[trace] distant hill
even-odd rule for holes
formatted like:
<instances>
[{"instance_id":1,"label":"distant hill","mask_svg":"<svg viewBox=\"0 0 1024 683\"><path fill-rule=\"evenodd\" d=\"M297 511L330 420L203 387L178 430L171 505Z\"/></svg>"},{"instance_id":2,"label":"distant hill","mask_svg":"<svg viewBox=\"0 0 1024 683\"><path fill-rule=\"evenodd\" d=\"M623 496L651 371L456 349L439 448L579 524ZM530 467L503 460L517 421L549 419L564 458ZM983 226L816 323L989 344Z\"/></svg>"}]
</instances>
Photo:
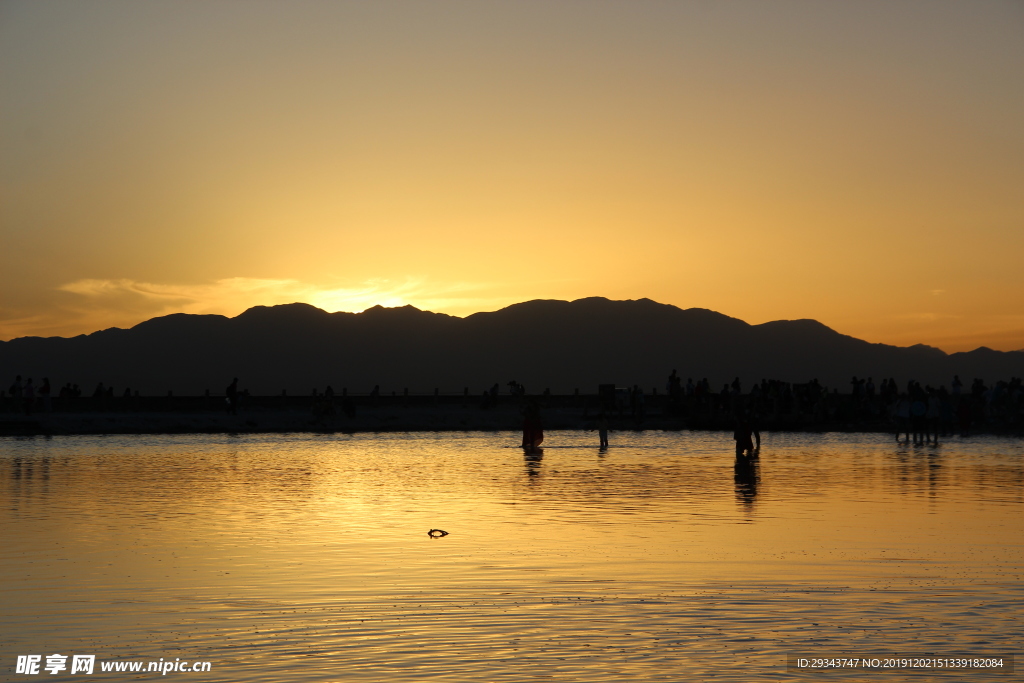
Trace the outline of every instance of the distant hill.
<instances>
[{"instance_id":1,"label":"distant hill","mask_svg":"<svg viewBox=\"0 0 1024 683\"><path fill-rule=\"evenodd\" d=\"M813 320L778 321L754 325L705 309L683 309L645 299L624 301L590 298L573 301L536 300L462 318L405 307L373 307L361 313L330 313L302 303L250 309L236 317L177 314L151 319L127 330L114 328L72 338L26 337L0 343L0 386L7 388L17 373L37 380L47 375L55 387L74 381L89 394L100 380L120 393L127 385L146 394L198 394L207 389L219 395L235 375L243 388L257 394L305 394L328 385L362 394L379 384L382 391L461 393L466 386L473 395L498 382L504 394L508 380L523 382L529 392L594 392L600 382L662 389L672 368L684 378L708 378L715 390L738 375L746 388L763 377L803 383L813 378L847 393L851 376L894 377L903 385L910 377L931 384L948 383L955 373L967 384L973 376L992 380L1024 375L1024 353L983 349L951 354L923 345L900 347L869 343L837 332Z\"/></svg>"}]
</instances>

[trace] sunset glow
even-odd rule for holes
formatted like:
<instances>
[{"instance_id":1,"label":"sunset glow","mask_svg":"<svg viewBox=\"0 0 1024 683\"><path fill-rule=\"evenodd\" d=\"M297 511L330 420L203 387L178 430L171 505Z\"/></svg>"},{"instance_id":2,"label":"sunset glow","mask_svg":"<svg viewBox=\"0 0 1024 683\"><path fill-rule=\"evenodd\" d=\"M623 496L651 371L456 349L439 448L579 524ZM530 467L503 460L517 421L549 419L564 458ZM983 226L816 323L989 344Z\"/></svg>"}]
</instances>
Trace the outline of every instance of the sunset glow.
<instances>
[{"instance_id":1,"label":"sunset glow","mask_svg":"<svg viewBox=\"0 0 1024 683\"><path fill-rule=\"evenodd\" d=\"M176 312L236 315L251 306L303 301L331 311L407 305L461 316L530 299L647 298L685 308L707 308L751 322L812 317L845 334L894 345L929 344L951 351L977 348L1024 349L1024 201L1024 7L1020 3L602 2L431 3L90 1L61 3L3 0L0 11L0 337L74 335Z\"/></svg>"}]
</instances>

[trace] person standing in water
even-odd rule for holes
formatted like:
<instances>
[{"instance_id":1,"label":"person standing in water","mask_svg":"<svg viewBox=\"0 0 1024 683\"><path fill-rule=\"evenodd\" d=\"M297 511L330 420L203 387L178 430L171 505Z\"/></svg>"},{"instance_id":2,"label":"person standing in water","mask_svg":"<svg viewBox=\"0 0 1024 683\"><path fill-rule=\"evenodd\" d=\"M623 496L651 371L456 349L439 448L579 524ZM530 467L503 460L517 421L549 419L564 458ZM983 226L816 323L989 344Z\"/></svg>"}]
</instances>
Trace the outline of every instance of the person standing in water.
<instances>
[{"instance_id":1,"label":"person standing in water","mask_svg":"<svg viewBox=\"0 0 1024 683\"><path fill-rule=\"evenodd\" d=\"M536 402L531 400L526 406L524 415L522 448L529 450L535 450L539 448L544 438L539 407Z\"/></svg>"},{"instance_id":2,"label":"person standing in water","mask_svg":"<svg viewBox=\"0 0 1024 683\"><path fill-rule=\"evenodd\" d=\"M749 420L746 416L740 416L734 434L734 438L736 442L736 455L740 456L745 453L751 456L755 455L755 450L753 440L753 435L754 431Z\"/></svg>"}]
</instances>

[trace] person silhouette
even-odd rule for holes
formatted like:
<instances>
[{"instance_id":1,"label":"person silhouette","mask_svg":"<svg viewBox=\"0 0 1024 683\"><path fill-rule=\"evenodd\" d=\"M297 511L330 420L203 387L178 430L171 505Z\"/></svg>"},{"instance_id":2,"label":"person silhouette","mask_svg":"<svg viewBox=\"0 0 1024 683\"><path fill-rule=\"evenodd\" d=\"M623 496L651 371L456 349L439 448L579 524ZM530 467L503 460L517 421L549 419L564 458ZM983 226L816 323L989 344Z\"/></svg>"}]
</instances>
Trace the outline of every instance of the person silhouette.
<instances>
[{"instance_id":1,"label":"person silhouette","mask_svg":"<svg viewBox=\"0 0 1024 683\"><path fill-rule=\"evenodd\" d=\"M48 413L52 411L51 396L51 387L49 378L45 377L41 386L38 392L40 401L42 405L41 407L43 412Z\"/></svg>"},{"instance_id":2,"label":"person silhouette","mask_svg":"<svg viewBox=\"0 0 1024 683\"><path fill-rule=\"evenodd\" d=\"M235 377L230 385L225 389L227 400L227 411L233 415L237 414L238 389L237 388L239 378Z\"/></svg>"},{"instance_id":3,"label":"person silhouette","mask_svg":"<svg viewBox=\"0 0 1024 683\"><path fill-rule=\"evenodd\" d=\"M23 388L24 411L26 415L32 415L33 405L35 401L35 389L32 378L28 378Z\"/></svg>"},{"instance_id":4,"label":"person silhouette","mask_svg":"<svg viewBox=\"0 0 1024 683\"><path fill-rule=\"evenodd\" d=\"M528 451L538 450L544 439L539 407L535 401L531 400L526 406L524 413L523 436L522 447Z\"/></svg>"},{"instance_id":5,"label":"person silhouette","mask_svg":"<svg viewBox=\"0 0 1024 683\"><path fill-rule=\"evenodd\" d=\"M754 430L746 416L740 416L738 420L736 428L734 432L734 438L736 442L736 452L737 456L741 456L745 453L752 456L755 452L753 437Z\"/></svg>"}]
</instances>

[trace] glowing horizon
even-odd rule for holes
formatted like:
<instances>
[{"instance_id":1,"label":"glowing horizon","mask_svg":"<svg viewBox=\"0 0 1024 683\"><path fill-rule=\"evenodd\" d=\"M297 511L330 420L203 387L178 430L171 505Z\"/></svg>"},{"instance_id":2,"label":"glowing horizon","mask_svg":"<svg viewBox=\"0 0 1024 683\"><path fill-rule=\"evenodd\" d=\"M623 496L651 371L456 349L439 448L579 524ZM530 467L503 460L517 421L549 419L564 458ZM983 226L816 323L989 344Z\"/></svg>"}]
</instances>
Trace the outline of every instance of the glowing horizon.
<instances>
[{"instance_id":1,"label":"glowing horizon","mask_svg":"<svg viewBox=\"0 0 1024 683\"><path fill-rule=\"evenodd\" d=\"M378 280L366 282L361 287L339 288L320 288L294 280L263 280L247 278L231 278L204 285L179 286L120 280L81 280L61 286L61 291L77 295L87 300L78 317L72 317L70 322L32 320L31 329L45 329L49 334L28 334L15 336L75 336L113 327L129 328L152 318L178 313L195 314L213 314L234 317L255 306L271 306L295 303L309 304L327 312L344 312L359 313L378 305L388 308L410 305L422 310L463 317L479 312L493 311L529 300L558 298L541 296L523 299L482 296L488 288L463 284L444 288L430 287L421 280L409 279L401 283ZM968 351L987 344L971 345L971 337L959 339L960 347L942 349L947 352ZM95 319L97 310L103 311L102 317L117 323L89 329L86 321ZM872 342L906 346L924 342L879 342L867 338ZM136 298L136 306L123 306L124 297ZM776 319L744 320L758 325ZM850 333L824 323L841 334ZM152 311L139 318L142 308ZM678 308L708 308L696 305ZM733 317L728 311L715 311Z\"/></svg>"},{"instance_id":2,"label":"glowing horizon","mask_svg":"<svg viewBox=\"0 0 1024 683\"><path fill-rule=\"evenodd\" d=\"M646 298L684 308L703 307L753 323L808 317L861 340L906 346L921 343L948 350L1024 349L1024 279L1018 275L1024 246L1024 41L1024 5L910 1L895 5L798 2L670 3L365 3L320 1L193 4L112 0L60 3L6 0L0 11L0 292L0 337L86 333L174 312L236 314L251 306L302 301L331 311L406 304L459 316L533 299Z\"/></svg>"}]
</instances>

